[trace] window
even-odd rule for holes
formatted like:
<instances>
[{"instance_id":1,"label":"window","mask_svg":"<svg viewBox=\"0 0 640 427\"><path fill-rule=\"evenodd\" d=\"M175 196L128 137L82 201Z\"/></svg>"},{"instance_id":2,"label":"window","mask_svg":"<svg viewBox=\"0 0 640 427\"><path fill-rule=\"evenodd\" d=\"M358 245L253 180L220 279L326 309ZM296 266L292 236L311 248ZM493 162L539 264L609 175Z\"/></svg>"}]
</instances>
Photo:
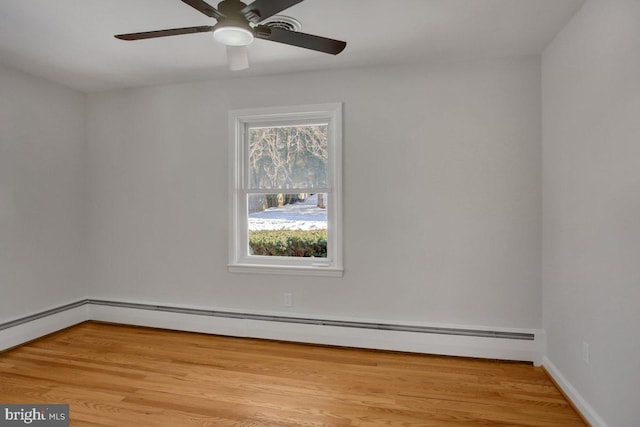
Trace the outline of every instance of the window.
<instances>
[{"instance_id":1,"label":"window","mask_svg":"<svg viewBox=\"0 0 640 427\"><path fill-rule=\"evenodd\" d=\"M342 276L341 173L342 107L340 103L326 104L230 111L229 116L230 154L230 208L229 271L236 272Z\"/></svg>"}]
</instances>

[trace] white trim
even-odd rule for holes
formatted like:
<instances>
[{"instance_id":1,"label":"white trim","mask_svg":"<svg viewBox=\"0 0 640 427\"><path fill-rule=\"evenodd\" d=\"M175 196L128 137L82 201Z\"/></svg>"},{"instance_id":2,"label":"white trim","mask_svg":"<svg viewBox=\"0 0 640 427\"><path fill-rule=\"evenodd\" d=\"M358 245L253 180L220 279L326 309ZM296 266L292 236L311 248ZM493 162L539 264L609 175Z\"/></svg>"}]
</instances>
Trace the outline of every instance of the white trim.
<instances>
[{"instance_id":1,"label":"white trim","mask_svg":"<svg viewBox=\"0 0 640 427\"><path fill-rule=\"evenodd\" d=\"M263 274L297 275L324 277L343 277L343 269L324 267L320 267L316 265L308 266L279 266L269 265L247 264L228 264L228 271L234 273Z\"/></svg>"},{"instance_id":2,"label":"white trim","mask_svg":"<svg viewBox=\"0 0 640 427\"><path fill-rule=\"evenodd\" d=\"M230 336L273 339L287 341L433 354L536 362L543 352L542 331L510 328L491 328L504 332L534 334L534 340L513 339L485 336L454 335L443 333L424 333L363 327L338 326L320 323L286 321L287 316L294 317L289 312L286 316L279 313L238 313L231 310L220 311L189 307L154 306L147 304L86 300L82 305L6 328L0 332L0 343L6 349L87 320L93 320ZM339 321L373 325L377 323L391 325L457 329L455 325L413 323L409 325L368 319L325 318L315 317L319 321L335 322ZM271 315L280 316L280 321L264 320L257 317ZM459 330L482 331L477 327L457 325ZM179 310L202 311L197 313L186 313ZM315 316L304 316L311 320Z\"/></svg>"},{"instance_id":3,"label":"white trim","mask_svg":"<svg viewBox=\"0 0 640 427\"><path fill-rule=\"evenodd\" d=\"M547 348L547 339L546 330L540 329L542 330L536 330L535 337L536 341L538 341L539 345L537 355L532 361L535 367L539 367L543 365L543 357L545 356Z\"/></svg>"},{"instance_id":4,"label":"white trim","mask_svg":"<svg viewBox=\"0 0 640 427\"><path fill-rule=\"evenodd\" d=\"M609 427L606 423L595 410L567 379L553 363L549 360L547 356L543 356L543 366L567 396L573 403L586 420L590 423L592 427Z\"/></svg>"},{"instance_id":5,"label":"white trim","mask_svg":"<svg viewBox=\"0 0 640 427\"><path fill-rule=\"evenodd\" d=\"M229 228L228 271L234 273L246 273L300 275L339 277L343 276L342 246L342 102L321 104L247 109L229 111L228 133L229 137L229 177ZM246 254L248 243L246 239L246 203L244 194L257 192L262 193L263 189L255 191L248 188L244 161L246 148L245 143L246 124L263 124L292 122L321 120L329 123L329 136L330 146L329 153L328 188L322 190L329 197L327 210L328 228L327 248L329 259L322 259L322 266L317 260L305 258L273 257L257 257Z\"/></svg>"},{"instance_id":6,"label":"white trim","mask_svg":"<svg viewBox=\"0 0 640 427\"><path fill-rule=\"evenodd\" d=\"M537 333L534 341L481 337L448 335L330 326L326 325L293 323L237 318L214 317L180 313L171 313L131 308L90 305L90 318L96 320L178 330L244 337L269 339L317 344L343 346L384 350L402 351L432 354L534 362L540 358L540 343Z\"/></svg>"},{"instance_id":7,"label":"white trim","mask_svg":"<svg viewBox=\"0 0 640 427\"><path fill-rule=\"evenodd\" d=\"M58 312L7 328L0 331L0 352L49 334L77 324L89 320L89 309L87 305L82 305Z\"/></svg>"}]
</instances>

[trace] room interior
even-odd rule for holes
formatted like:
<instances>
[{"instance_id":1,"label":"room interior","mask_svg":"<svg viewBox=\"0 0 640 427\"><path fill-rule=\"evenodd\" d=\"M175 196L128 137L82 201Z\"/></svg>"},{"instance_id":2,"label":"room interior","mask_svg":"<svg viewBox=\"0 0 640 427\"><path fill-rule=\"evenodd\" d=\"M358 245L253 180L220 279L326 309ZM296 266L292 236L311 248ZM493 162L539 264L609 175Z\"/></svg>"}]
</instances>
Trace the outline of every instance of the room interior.
<instances>
[{"instance_id":1,"label":"room interior","mask_svg":"<svg viewBox=\"0 0 640 427\"><path fill-rule=\"evenodd\" d=\"M633 0L407 0L401 2L305 0L285 12L302 22L302 31L347 41L347 48L336 57L257 39L249 48L249 69L229 71L225 50L206 33L132 42L116 40L114 34L195 25L208 25L209 19L178 0L90 1L3 0L0 11L0 351L88 320L95 320L224 335L446 355L526 361L543 367L592 426L635 426L640 418L635 392L640 384L640 340L634 326L640 322L640 223L640 120L640 2ZM337 102L343 106L344 275L338 278L233 273L228 271L228 113L235 109ZM292 294L291 304L283 305L283 294Z\"/></svg>"}]
</instances>

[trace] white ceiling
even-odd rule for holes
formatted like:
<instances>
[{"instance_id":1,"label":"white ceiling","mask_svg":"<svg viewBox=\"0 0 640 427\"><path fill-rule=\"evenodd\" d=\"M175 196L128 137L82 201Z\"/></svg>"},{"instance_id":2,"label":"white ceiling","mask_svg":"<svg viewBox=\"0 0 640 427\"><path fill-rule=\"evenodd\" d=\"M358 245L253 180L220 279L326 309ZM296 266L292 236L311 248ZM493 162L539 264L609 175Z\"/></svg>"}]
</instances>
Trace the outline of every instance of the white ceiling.
<instances>
[{"instance_id":1,"label":"white ceiling","mask_svg":"<svg viewBox=\"0 0 640 427\"><path fill-rule=\"evenodd\" d=\"M0 63L85 91L90 91L164 83L270 74L297 71L416 61L445 61L540 53L582 4L581 0L307 0L281 13L299 19L304 32L347 41L345 52L335 56L257 39L249 48L250 69L238 72L228 71L225 48L214 41L210 33L204 33L130 42L114 39L114 34L203 25L211 25L215 22L179 0L0 0ZM219 0L212 0L211 5L216 6Z\"/></svg>"}]
</instances>

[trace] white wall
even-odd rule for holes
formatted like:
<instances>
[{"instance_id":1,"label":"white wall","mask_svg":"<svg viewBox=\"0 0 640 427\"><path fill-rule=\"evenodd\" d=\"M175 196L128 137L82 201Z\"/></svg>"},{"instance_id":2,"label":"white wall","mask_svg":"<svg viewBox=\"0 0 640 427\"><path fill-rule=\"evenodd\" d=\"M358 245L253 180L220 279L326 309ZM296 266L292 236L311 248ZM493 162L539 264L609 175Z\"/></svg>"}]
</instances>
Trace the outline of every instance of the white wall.
<instances>
[{"instance_id":1,"label":"white wall","mask_svg":"<svg viewBox=\"0 0 640 427\"><path fill-rule=\"evenodd\" d=\"M607 425L619 427L640 425L638 390L640 386L640 265L640 2L633 0L588 1L543 55L543 216L544 232L543 289L544 323L548 336L548 359ZM587 364L582 359L582 342L589 343L591 361Z\"/></svg>"},{"instance_id":2,"label":"white wall","mask_svg":"<svg viewBox=\"0 0 640 427\"><path fill-rule=\"evenodd\" d=\"M265 312L284 312L282 292L294 292L294 307L289 311L301 314L395 321L411 321L530 328L541 326L540 252L541 240L540 150L541 146L540 62L538 56L443 65L417 65L318 72L114 91L90 95L88 112L90 213L91 297L100 298ZM337 279L245 275L227 273L227 113L228 109L344 101L344 137L345 277Z\"/></svg>"},{"instance_id":3,"label":"white wall","mask_svg":"<svg viewBox=\"0 0 640 427\"><path fill-rule=\"evenodd\" d=\"M85 297L87 285L86 265L84 188L83 149L85 138L84 113L85 95L15 70L0 66L0 293L0 322L11 320Z\"/></svg>"}]
</instances>

